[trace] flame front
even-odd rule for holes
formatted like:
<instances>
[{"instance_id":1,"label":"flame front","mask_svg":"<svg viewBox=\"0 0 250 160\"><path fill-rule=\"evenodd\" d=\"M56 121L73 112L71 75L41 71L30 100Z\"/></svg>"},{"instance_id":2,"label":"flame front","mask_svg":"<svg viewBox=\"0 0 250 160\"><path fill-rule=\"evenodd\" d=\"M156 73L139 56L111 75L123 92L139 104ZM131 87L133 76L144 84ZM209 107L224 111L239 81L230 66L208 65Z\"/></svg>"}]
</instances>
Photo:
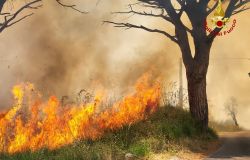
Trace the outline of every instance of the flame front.
<instances>
[{"instance_id":1,"label":"flame front","mask_svg":"<svg viewBox=\"0 0 250 160\"><path fill-rule=\"evenodd\" d=\"M100 138L107 130L117 130L125 125L129 125L146 118L147 116L156 111L159 104L161 87L159 82L149 83L149 74L144 74L137 82L135 86L135 92L114 103L108 109L102 110L102 101L104 97L104 92L97 93L92 102L84 103L78 105L74 104L63 106L59 102L55 96L51 96L47 102L42 102L39 93L38 96L31 96L31 92L34 92L34 86L31 84L22 84L13 87L13 94L15 99L15 103L11 110L6 113L2 113L0 117L0 151L3 152L14 153L29 150L34 151L43 148L55 149L65 145L70 144L79 139L89 139L94 140ZM28 99L28 104L23 104L24 100ZM29 95L24 97L25 94Z\"/></svg>"}]
</instances>

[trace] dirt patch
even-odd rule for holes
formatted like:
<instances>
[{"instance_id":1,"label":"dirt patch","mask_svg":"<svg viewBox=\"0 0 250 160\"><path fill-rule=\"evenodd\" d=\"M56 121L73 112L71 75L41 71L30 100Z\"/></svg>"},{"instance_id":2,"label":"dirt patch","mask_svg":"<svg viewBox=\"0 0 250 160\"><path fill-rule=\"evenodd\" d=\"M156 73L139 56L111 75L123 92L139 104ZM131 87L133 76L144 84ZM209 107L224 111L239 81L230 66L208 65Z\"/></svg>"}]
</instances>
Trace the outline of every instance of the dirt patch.
<instances>
[{"instance_id":1,"label":"dirt patch","mask_svg":"<svg viewBox=\"0 0 250 160\"><path fill-rule=\"evenodd\" d=\"M191 151L191 150L187 148L181 149L183 150L177 151L176 153L166 152L168 151L161 153L153 153L149 155L146 159L147 160L202 160L207 157L212 153L219 149L221 145L221 141L219 140L211 142L202 147L198 147L200 148L199 151Z\"/></svg>"}]
</instances>

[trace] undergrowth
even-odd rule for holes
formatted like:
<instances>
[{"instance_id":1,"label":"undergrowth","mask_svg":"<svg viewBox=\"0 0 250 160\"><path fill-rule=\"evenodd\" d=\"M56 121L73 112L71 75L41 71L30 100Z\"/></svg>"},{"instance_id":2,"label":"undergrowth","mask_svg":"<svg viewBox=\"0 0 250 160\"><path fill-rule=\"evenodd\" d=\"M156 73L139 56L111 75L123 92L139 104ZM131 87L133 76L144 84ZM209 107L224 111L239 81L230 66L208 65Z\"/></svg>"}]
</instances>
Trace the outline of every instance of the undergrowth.
<instances>
[{"instance_id":1,"label":"undergrowth","mask_svg":"<svg viewBox=\"0 0 250 160\"><path fill-rule=\"evenodd\" d=\"M208 143L218 138L216 134L212 129L208 129L205 133L201 128L191 117L188 111L179 108L168 106L160 107L158 111L146 119L135 124L128 125L117 131L108 131L102 138L95 141L87 140L80 140L70 145L65 146L59 149L53 150L43 149L35 152L27 151L22 153L10 154L0 154L0 160L117 160L123 160L128 154L133 155L134 159L147 157L151 153L157 153L165 151L172 153L175 153L183 149L188 149L194 152L198 152L206 147Z\"/></svg>"}]
</instances>

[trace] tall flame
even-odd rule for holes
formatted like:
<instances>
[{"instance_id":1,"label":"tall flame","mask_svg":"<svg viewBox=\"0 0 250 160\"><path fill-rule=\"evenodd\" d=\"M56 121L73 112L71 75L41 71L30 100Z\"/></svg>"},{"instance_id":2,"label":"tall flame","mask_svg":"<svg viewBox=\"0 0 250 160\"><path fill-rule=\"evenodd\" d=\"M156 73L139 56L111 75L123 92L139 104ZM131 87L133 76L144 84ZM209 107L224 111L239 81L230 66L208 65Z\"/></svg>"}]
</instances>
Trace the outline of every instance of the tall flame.
<instances>
[{"instance_id":1,"label":"tall flame","mask_svg":"<svg viewBox=\"0 0 250 160\"><path fill-rule=\"evenodd\" d=\"M159 104L161 86L159 82L150 83L149 74L145 74L136 83L134 93L130 94L119 101L112 103L114 104L104 111L102 108L102 102L104 98L104 92L98 92L90 103L74 104L63 106L54 95L50 97L47 102L42 102L40 96L32 96L35 87L31 84L22 84L14 86L12 91L15 99L15 104L9 111L0 117L0 152L14 153L29 150L34 151L43 148L55 149L64 145L70 144L79 139L90 139L94 140L100 138L107 130L116 130L122 127L136 122L146 118L150 114L154 112ZM29 103L25 104L23 100L29 98Z\"/></svg>"}]
</instances>

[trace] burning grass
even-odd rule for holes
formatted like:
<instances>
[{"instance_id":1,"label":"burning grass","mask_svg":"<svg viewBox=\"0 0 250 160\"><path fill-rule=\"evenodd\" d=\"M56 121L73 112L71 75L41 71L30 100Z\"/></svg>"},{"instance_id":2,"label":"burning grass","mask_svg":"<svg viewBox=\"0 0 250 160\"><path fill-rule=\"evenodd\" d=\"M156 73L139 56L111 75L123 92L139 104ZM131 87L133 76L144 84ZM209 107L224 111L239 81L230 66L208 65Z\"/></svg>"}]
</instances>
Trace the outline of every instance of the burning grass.
<instances>
[{"instance_id":1,"label":"burning grass","mask_svg":"<svg viewBox=\"0 0 250 160\"><path fill-rule=\"evenodd\" d=\"M123 159L127 153L131 153L136 157L146 157L151 153L155 153L163 151L175 152L187 148L196 150L200 150L207 145L208 141L213 139L217 136L211 131L207 133L203 133L200 128L190 116L189 112L182 109L175 108L168 105L164 107L159 107L161 96L161 84L157 81L150 81L150 74L144 74L137 82L135 86L134 92L115 102L110 107L103 107L106 92L102 91L97 92L94 97L86 101L79 103L73 103L62 105L55 96L50 97L47 102L42 102L42 96L34 88L32 84L26 84L16 85L13 89L13 93L15 102L11 110L0 115L0 159L23 160L56 160L105 159Z\"/></svg>"},{"instance_id":2,"label":"burning grass","mask_svg":"<svg viewBox=\"0 0 250 160\"><path fill-rule=\"evenodd\" d=\"M216 136L212 130L207 133L203 133L200 128L190 116L189 112L175 107L166 106L164 107L160 107L157 112L154 113L146 119L142 120L130 125L128 124L116 131L108 130L106 132L100 139L94 140L79 140L69 145L64 146L58 149L48 150L50 149L44 148L33 152L31 151L26 151L22 153L10 154L4 154L0 155L0 159L9 160L82 160L108 160L113 159L124 160L126 154L131 153L137 158L150 159L151 155L166 152L171 155L174 155L187 150L196 153L202 153L206 151L208 145L216 139Z\"/></svg>"},{"instance_id":3,"label":"burning grass","mask_svg":"<svg viewBox=\"0 0 250 160\"><path fill-rule=\"evenodd\" d=\"M10 153L22 152L28 150L35 151L43 148L56 149L79 140L96 140L102 137L105 132L110 131L115 131L121 128L125 125L132 124L144 119L151 114L156 111L159 104L161 88L159 82L150 82L149 75L145 73L137 82L135 86L135 91L122 99L112 104L108 109L104 110L102 108L102 100L105 98L104 91L100 91L96 93L92 101L85 103L62 106L61 105L55 96L51 96L47 102L42 102L40 93L36 92L33 85L29 83L14 86L12 91L15 99L15 102L11 110L4 114L0 120L0 151Z\"/></svg>"}]
</instances>

